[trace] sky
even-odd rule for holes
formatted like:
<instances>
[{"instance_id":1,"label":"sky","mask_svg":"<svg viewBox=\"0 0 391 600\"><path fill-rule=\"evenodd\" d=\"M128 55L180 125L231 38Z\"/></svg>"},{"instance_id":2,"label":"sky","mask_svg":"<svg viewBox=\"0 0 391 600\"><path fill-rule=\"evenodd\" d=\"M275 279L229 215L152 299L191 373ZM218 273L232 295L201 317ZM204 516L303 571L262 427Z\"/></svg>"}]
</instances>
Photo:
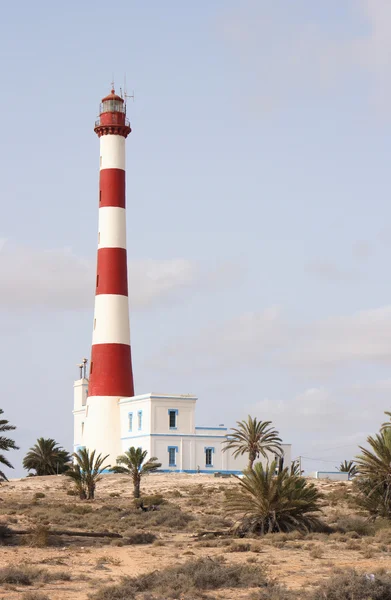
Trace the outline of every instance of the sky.
<instances>
[{"instance_id":1,"label":"sky","mask_svg":"<svg viewBox=\"0 0 391 600\"><path fill-rule=\"evenodd\" d=\"M375 434L391 406L391 290L388 276L391 251L390 160L391 106L391 3L387 0L210 0L203 2L176 0L119 0L112 6L101 0L59 3L22 0L4 5L0 25L0 99L2 122L0 153L2 192L0 219L0 343L1 405L7 419L17 427L14 437L21 450L8 455L15 468L8 476L22 476L22 457L38 437L52 437L71 451L73 442L73 381L78 375L77 363L91 352L98 209L99 142L93 130L101 98L109 92L112 80L135 98L127 102L132 131L127 141L127 223L132 346L136 392L191 393L197 394L197 425L233 424L249 415L273 422L295 457L302 455L305 471L332 470L343 460L353 458L369 434Z\"/></svg>"}]
</instances>

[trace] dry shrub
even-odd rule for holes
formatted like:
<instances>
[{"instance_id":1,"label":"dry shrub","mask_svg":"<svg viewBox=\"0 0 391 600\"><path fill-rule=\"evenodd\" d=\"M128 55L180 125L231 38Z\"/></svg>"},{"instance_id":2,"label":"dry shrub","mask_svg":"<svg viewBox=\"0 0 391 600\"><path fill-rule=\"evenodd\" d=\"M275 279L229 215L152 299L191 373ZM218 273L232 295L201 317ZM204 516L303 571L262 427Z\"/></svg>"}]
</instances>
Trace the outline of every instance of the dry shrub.
<instances>
[{"instance_id":1,"label":"dry shrub","mask_svg":"<svg viewBox=\"0 0 391 600\"><path fill-rule=\"evenodd\" d=\"M161 494L152 494L150 495L144 495L140 498L134 499L134 503L137 508L143 507L148 509L149 508L162 505L166 502L164 498Z\"/></svg>"},{"instance_id":2,"label":"dry shrub","mask_svg":"<svg viewBox=\"0 0 391 600\"><path fill-rule=\"evenodd\" d=\"M45 569L29 566L19 566L9 565L11 566L4 567L0 569L0 584L29 585L37 581L46 583L58 580L65 581L69 581L71 578L70 573L61 571L54 572L50 572Z\"/></svg>"},{"instance_id":3,"label":"dry shrub","mask_svg":"<svg viewBox=\"0 0 391 600\"><path fill-rule=\"evenodd\" d=\"M327 494L325 496L325 500L328 505L333 506L339 505L344 502L347 503L350 499L350 494L348 490L345 485L339 484L337 487Z\"/></svg>"},{"instance_id":4,"label":"dry shrub","mask_svg":"<svg viewBox=\"0 0 391 600\"><path fill-rule=\"evenodd\" d=\"M359 550L361 549L361 545L359 541L353 540L351 540L347 542L345 548L349 550Z\"/></svg>"},{"instance_id":5,"label":"dry shrub","mask_svg":"<svg viewBox=\"0 0 391 600\"><path fill-rule=\"evenodd\" d=\"M90 505L82 504L76 504L74 505L66 505L62 507L64 512L68 514L69 513L77 515L83 515L90 514L92 513L94 509Z\"/></svg>"},{"instance_id":6,"label":"dry shrub","mask_svg":"<svg viewBox=\"0 0 391 600\"><path fill-rule=\"evenodd\" d=\"M337 520L336 524L336 528L343 533L354 532L360 536L372 536L375 532L375 528L374 524L370 522L366 519L360 517L346 516L342 516Z\"/></svg>"},{"instance_id":7,"label":"dry shrub","mask_svg":"<svg viewBox=\"0 0 391 600\"><path fill-rule=\"evenodd\" d=\"M157 537L157 536L152 533L148 532L138 532L128 535L127 534L126 540L125 540L127 544L132 545L136 545L151 544L156 541Z\"/></svg>"},{"instance_id":8,"label":"dry shrub","mask_svg":"<svg viewBox=\"0 0 391 600\"><path fill-rule=\"evenodd\" d=\"M12 530L4 523L0 523L0 545L6 545L11 537L12 535Z\"/></svg>"},{"instance_id":9,"label":"dry shrub","mask_svg":"<svg viewBox=\"0 0 391 600\"><path fill-rule=\"evenodd\" d=\"M309 554L311 558L316 559L321 559L324 555L324 550L322 547L318 546L314 546L310 551Z\"/></svg>"},{"instance_id":10,"label":"dry shrub","mask_svg":"<svg viewBox=\"0 0 391 600\"><path fill-rule=\"evenodd\" d=\"M265 588L263 588L257 591L252 593L249 597L249 599L254 600L295 600L293 599L303 600L302 594L291 591L289 591L284 587L275 583L269 585Z\"/></svg>"},{"instance_id":11,"label":"dry shrub","mask_svg":"<svg viewBox=\"0 0 391 600\"><path fill-rule=\"evenodd\" d=\"M309 600L391 600L391 577L388 575L375 575L373 580L367 575L358 573L354 570L352 570L335 575L321 584L313 593L309 595Z\"/></svg>"},{"instance_id":12,"label":"dry shrub","mask_svg":"<svg viewBox=\"0 0 391 600\"><path fill-rule=\"evenodd\" d=\"M41 524L37 524L31 531L31 532L27 537L26 541L29 546L39 548L43 548L49 546L49 535L50 529L45 525Z\"/></svg>"},{"instance_id":13,"label":"dry shrub","mask_svg":"<svg viewBox=\"0 0 391 600\"><path fill-rule=\"evenodd\" d=\"M96 561L96 565L98 566L108 564L115 566L119 566L122 564L122 560L116 557L114 557L109 555L107 556L102 556L97 558Z\"/></svg>"},{"instance_id":14,"label":"dry shrub","mask_svg":"<svg viewBox=\"0 0 391 600\"><path fill-rule=\"evenodd\" d=\"M169 496L173 498L178 498L183 497L183 495L180 490L176 489L173 490L167 494Z\"/></svg>"},{"instance_id":15,"label":"dry shrub","mask_svg":"<svg viewBox=\"0 0 391 600\"><path fill-rule=\"evenodd\" d=\"M101 588L97 593L91 596L96 600L132 600L138 592L154 592L160 594L165 598L182 598L187 594L196 592L229 588L242 588L267 587L268 585L264 569L253 565L237 564L227 564L221 561L217 561L208 558L204 559L192 560L182 565L142 575L136 578L125 577L120 584Z\"/></svg>"},{"instance_id":16,"label":"dry shrub","mask_svg":"<svg viewBox=\"0 0 391 600\"><path fill-rule=\"evenodd\" d=\"M50 600L49 596L43 593L36 591L29 591L22 595L22 600Z\"/></svg>"},{"instance_id":17,"label":"dry shrub","mask_svg":"<svg viewBox=\"0 0 391 600\"><path fill-rule=\"evenodd\" d=\"M227 551L236 553L237 552L249 552L251 549L251 544L249 543L232 543L232 545L227 548Z\"/></svg>"},{"instance_id":18,"label":"dry shrub","mask_svg":"<svg viewBox=\"0 0 391 600\"><path fill-rule=\"evenodd\" d=\"M34 499L41 499L46 497L45 493L41 492L36 492L34 495Z\"/></svg>"},{"instance_id":19,"label":"dry shrub","mask_svg":"<svg viewBox=\"0 0 391 600\"><path fill-rule=\"evenodd\" d=\"M192 487L188 489L188 495L191 496L197 496L202 495L207 491L205 488L202 484L198 484L197 486Z\"/></svg>"}]
</instances>

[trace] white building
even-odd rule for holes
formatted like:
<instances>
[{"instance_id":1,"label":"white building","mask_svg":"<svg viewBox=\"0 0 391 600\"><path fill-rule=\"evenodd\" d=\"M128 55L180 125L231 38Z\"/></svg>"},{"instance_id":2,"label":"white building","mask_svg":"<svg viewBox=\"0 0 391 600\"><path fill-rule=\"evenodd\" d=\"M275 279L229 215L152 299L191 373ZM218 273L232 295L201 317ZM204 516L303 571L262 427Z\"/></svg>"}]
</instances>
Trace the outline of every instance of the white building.
<instances>
[{"instance_id":1,"label":"white building","mask_svg":"<svg viewBox=\"0 0 391 600\"><path fill-rule=\"evenodd\" d=\"M246 455L234 459L231 451L222 452L222 444L228 432L227 428L221 425L215 427L195 425L195 410L197 398L191 395L171 395L150 393L127 398L117 398L116 403L118 422L112 431L107 430L107 438L101 446L110 449L109 463L114 466L117 457L132 446L147 450L149 457L155 456L162 464L161 470L166 472L207 473L221 472L239 474L246 467L248 459ZM74 382L74 451L85 446L83 438L84 424L88 417L87 410L88 381L85 377ZM291 465L291 444L283 444L284 464Z\"/></svg>"}]
</instances>

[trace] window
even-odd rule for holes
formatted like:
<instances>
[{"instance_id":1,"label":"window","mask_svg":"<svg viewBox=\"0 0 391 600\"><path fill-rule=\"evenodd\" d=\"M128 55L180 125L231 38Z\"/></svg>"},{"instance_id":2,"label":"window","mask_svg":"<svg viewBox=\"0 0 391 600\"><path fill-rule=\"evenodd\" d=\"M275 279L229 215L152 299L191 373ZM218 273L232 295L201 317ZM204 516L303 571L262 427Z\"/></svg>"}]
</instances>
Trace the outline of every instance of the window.
<instances>
[{"instance_id":1,"label":"window","mask_svg":"<svg viewBox=\"0 0 391 600\"><path fill-rule=\"evenodd\" d=\"M102 192L100 189L99 194L99 203L101 203L102 199Z\"/></svg>"},{"instance_id":2,"label":"window","mask_svg":"<svg viewBox=\"0 0 391 600\"><path fill-rule=\"evenodd\" d=\"M90 375L92 374L93 370L93 361L91 361L90 366Z\"/></svg>"},{"instance_id":3,"label":"window","mask_svg":"<svg viewBox=\"0 0 391 600\"><path fill-rule=\"evenodd\" d=\"M178 447L168 447L169 459L169 467L176 467L176 454L178 451Z\"/></svg>"},{"instance_id":4,"label":"window","mask_svg":"<svg viewBox=\"0 0 391 600\"><path fill-rule=\"evenodd\" d=\"M96 328L96 318L94 318L94 331Z\"/></svg>"},{"instance_id":5,"label":"window","mask_svg":"<svg viewBox=\"0 0 391 600\"><path fill-rule=\"evenodd\" d=\"M140 409L138 412L138 430L141 430L142 428L142 412Z\"/></svg>"},{"instance_id":6,"label":"window","mask_svg":"<svg viewBox=\"0 0 391 600\"><path fill-rule=\"evenodd\" d=\"M206 467L210 467L213 466L213 458L214 448L205 448L205 463Z\"/></svg>"},{"instance_id":7,"label":"window","mask_svg":"<svg viewBox=\"0 0 391 600\"><path fill-rule=\"evenodd\" d=\"M172 429L176 429L177 427L177 418L178 410L173 409L169 409L168 411L169 417L169 428Z\"/></svg>"},{"instance_id":8,"label":"window","mask_svg":"<svg viewBox=\"0 0 391 600\"><path fill-rule=\"evenodd\" d=\"M96 286L98 289L99 281L99 274L97 274L96 282Z\"/></svg>"},{"instance_id":9,"label":"window","mask_svg":"<svg viewBox=\"0 0 391 600\"><path fill-rule=\"evenodd\" d=\"M133 413L128 413L128 428L129 432L132 432L133 428Z\"/></svg>"}]
</instances>

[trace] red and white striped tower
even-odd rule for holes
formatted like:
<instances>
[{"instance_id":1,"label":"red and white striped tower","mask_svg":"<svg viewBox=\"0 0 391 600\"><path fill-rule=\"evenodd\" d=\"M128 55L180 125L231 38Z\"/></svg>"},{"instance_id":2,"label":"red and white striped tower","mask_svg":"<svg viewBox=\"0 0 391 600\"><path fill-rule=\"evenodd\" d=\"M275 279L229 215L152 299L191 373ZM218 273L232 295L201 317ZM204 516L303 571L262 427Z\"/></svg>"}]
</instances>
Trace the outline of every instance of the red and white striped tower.
<instances>
[{"instance_id":1,"label":"red and white striped tower","mask_svg":"<svg viewBox=\"0 0 391 600\"><path fill-rule=\"evenodd\" d=\"M128 293L126 237L125 176L125 141L131 130L126 114L126 106L124 100L112 89L110 94L102 99L99 117L95 124L94 130L100 139L99 227L95 302L93 334L88 395L83 445L90 449L109 454L113 465L120 450L120 425L118 399L122 397L130 397L134 395L134 389L131 356Z\"/></svg>"}]
</instances>

